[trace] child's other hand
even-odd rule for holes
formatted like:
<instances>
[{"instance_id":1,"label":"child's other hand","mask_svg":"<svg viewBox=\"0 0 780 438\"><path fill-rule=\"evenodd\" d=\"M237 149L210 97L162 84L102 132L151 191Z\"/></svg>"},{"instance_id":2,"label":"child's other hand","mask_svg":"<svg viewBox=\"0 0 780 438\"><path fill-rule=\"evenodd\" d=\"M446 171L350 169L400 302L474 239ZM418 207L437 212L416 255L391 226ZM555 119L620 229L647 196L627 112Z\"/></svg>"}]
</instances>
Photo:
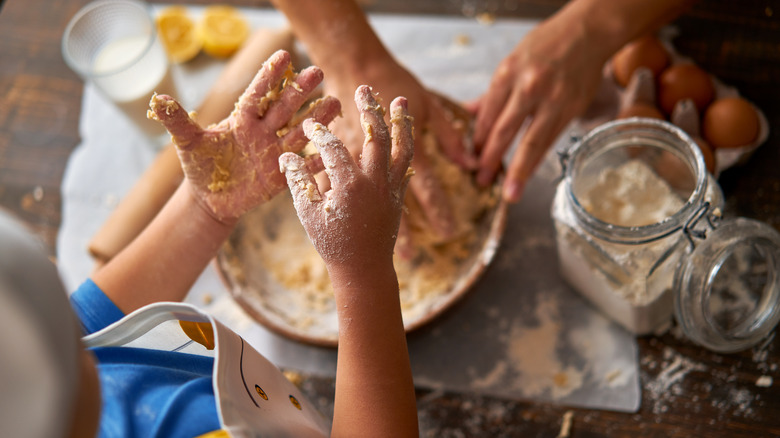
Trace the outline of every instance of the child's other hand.
<instances>
[{"instance_id":1,"label":"child's other hand","mask_svg":"<svg viewBox=\"0 0 780 438\"><path fill-rule=\"evenodd\" d=\"M292 73L289 53L277 50L264 64L227 118L206 128L199 126L171 96L157 95L152 98L150 117L158 119L172 135L185 175L194 191L195 197L219 221L232 221L250 209L271 198L284 188L285 180L278 168L278 157L284 152L299 152L307 143L300 122L306 117L327 125L340 111L340 104L335 98L327 97L311 105L302 117L293 117L324 77L318 67L309 67L296 75ZM315 159L306 161L300 165L315 172L321 169L321 162Z\"/></svg>"},{"instance_id":2,"label":"child's other hand","mask_svg":"<svg viewBox=\"0 0 780 438\"><path fill-rule=\"evenodd\" d=\"M279 158L279 164L287 179L298 215L312 242L330 269L336 267L355 269L371 268L375 263L392 263L393 249L397 235L405 191L409 180L409 164L413 155L412 120L408 114L406 98L398 97L390 105L392 137L383 119L384 111L377 103L369 87L364 85L355 90L355 99L365 137L360 162L356 163L343 143L322 124L310 119L303 123L305 132L318 149L331 183L331 190L321 193L310 170L303 159L296 154L286 153Z\"/></svg>"}]
</instances>

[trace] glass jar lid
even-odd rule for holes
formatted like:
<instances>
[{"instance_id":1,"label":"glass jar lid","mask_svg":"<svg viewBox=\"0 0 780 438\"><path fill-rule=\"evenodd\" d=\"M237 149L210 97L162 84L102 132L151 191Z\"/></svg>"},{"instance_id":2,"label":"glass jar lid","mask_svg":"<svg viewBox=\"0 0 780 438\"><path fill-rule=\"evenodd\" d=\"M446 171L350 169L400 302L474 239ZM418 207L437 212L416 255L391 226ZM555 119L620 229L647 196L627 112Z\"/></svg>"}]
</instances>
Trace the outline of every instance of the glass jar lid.
<instances>
[{"instance_id":1,"label":"glass jar lid","mask_svg":"<svg viewBox=\"0 0 780 438\"><path fill-rule=\"evenodd\" d=\"M728 353L739 351L752 347L766 337L775 327L780 319L780 233L767 224L747 218L738 218L723 221L702 240L696 240L694 248L676 271L674 285L676 301L675 308L677 319L686 335L694 341L714 351Z\"/></svg>"}]
</instances>

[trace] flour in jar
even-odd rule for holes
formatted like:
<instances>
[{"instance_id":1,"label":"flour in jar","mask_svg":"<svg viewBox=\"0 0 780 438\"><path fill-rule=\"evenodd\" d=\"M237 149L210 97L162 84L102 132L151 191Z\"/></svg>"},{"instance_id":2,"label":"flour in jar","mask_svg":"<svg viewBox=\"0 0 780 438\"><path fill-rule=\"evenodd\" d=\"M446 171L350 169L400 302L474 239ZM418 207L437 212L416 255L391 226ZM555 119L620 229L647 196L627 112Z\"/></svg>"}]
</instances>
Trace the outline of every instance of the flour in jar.
<instances>
[{"instance_id":1,"label":"flour in jar","mask_svg":"<svg viewBox=\"0 0 780 438\"><path fill-rule=\"evenodd\" d=\"M681 209L684 203L682 199L673 192L672 188L647 165L643 162L638 160L631 160L617 167L604 169L599 176L597 181L580 200L585 210L593 216L605 222L625 227L644 226L660 222Z\"/></svg>"},{"instance_id":2,"label":"flour in jar","mask_svg":"<svg viewBox=\"0 0 780 438\"><path fill-rule=\"evenodd\" d=\"M553 217L555 221L559 259L562 276L578 291L609 317L637 335L651 333L669 321L673 312L672 281L681 246L679 236L673 235L643 244L618 244L596 238L583 229L571 210L566 193L566 185L563 181L558 187L553 205ZM604 222L625 227L655 224L669 218L683 207L684 202L663 179L641 160L630 160L618 166L605 168L578 199L588 213Z\"/></svg>"}]
</instances>

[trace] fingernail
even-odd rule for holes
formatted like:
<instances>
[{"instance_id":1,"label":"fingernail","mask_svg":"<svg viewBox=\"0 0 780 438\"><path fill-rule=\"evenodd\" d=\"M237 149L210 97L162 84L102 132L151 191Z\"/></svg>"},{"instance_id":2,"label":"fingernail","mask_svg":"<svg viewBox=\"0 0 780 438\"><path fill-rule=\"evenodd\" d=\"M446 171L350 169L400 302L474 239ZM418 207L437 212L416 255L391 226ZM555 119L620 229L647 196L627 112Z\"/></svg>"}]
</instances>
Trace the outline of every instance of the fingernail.
<instances>
[{"instance_id":1,"label":"fingernail","mask_svg":"<svg viewBox=\"0 0 780 438\"><path fill-rule=\"evenodd\" d=\"M515 181L507 181L504 186L503 196L506 201L514 203L520 200L525 185Z\"/></svg>"}]
</instances>

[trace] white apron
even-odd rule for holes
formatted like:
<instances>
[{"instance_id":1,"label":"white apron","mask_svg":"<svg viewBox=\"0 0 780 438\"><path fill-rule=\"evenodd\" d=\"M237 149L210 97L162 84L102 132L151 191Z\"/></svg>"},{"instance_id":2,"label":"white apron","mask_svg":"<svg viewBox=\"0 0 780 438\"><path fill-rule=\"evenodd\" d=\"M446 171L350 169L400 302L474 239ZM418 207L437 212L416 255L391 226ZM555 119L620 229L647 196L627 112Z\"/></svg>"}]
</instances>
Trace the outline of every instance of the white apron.
<instances>
[{"instance_id":1,"label":"white apron","mask_svg":"<svg viewBox=\"0 0 780 438\"><path fill-rule=\"evenodd\" d=\"M180 303L156 303L135 311L104 329L83 338L87 347L132 347L172 351L214 357L213 385L219 419L223 429L233 437L326 437L329 433L328 422L286 377L281 373L279 369L259 353L237 334L209 315L188 304Z\"/></svg>"}]
</instances>

